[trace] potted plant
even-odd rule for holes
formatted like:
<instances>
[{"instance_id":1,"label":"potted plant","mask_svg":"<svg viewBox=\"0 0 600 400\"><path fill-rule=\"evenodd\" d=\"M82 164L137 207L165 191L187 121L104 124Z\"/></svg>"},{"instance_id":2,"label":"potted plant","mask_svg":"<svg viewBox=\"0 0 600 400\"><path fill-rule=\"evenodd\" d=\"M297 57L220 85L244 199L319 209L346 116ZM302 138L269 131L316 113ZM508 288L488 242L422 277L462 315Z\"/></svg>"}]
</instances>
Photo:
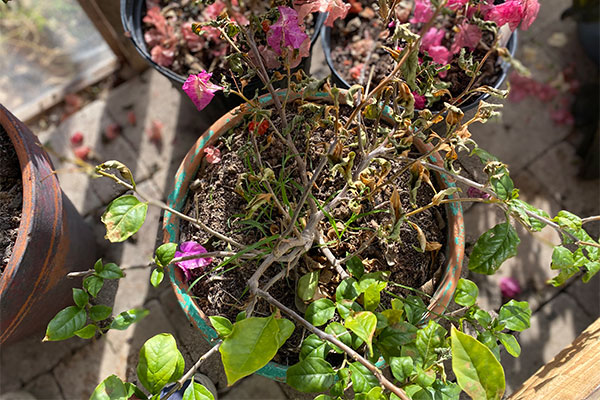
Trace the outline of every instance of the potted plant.
<instances>
[{"instance_id":1,"label":"potted plant","mask_svg":"<svg viewBox=\"0 0 600 400\"><path fill-rule=\"evenodd\" d=\"M2 134L3 158L2 188L3 202L2 234L3 254L0 281L0 311L2 318L0 325L0 343L5 343L18 340L44 327L53 315L70 302L72 289L76 281L63 279L66 274L88 265L94 258L95 243L93 234L61 189L50 160L37 138L28 128L0 104L0 130Z\"/></svg>"},{"instance_id":2,"label":"potted plant","mask_svg":"<svg viewBox=\"0 0 600 400\"><path fill-rule=\"evenodd\" d=\"M415 95L418 109L429 108L439 109L445 101L459 99L458 106L464 111L475 108L480 101L488 99L490 94L480 93L465 97L462 92L471 79L475 79L474 86L489 86L499 90L505 79L517 46L517 27L522 20L521 29L527 29L537 14L537 10L521 6L521 2L503 2L497 6L485 1L475 4L465 1L448 1L442 11L433 17L434 5L429 0L410 2L394 2L392 10L387 6L381 6L377 13L369 1L350 1L349 12L345 19L336 21L335 25L326 23L322 28L321 38L326 60L335 82L339 87L348 88L354 84L366 85L369 80L375 86L391 71L392 60L401 56L403 49L397 48L398 39L403 35L401 28L424 36L418 53L414 55L405 68L412 71L408 82ZM514 9L508 10L507 5Z\"/></svg>"},{"instance_id":3,"label":"potted plant","mask_svg":"<svg viewBox=\"0 0 600 400\"><path fill-rule=\"evenodd\" d=\"M168 273L181 304L193 323L203 330L214 345L187 372L173 337L164 334L153 337L142 347L137 370L140 383L152 397L166 398L184 385L207 358L219 352L230 385L257 370L279 379L285 368L285 383L303 392L323 393L316 398L423 398L441 396L457 399L462 391L475 398L501 399L505 389L504 374L499 360L501 344L512 357L520 355L520 347L512 332L527 329L531 312L526 302L508 301L495 316L477 306L478 286L466 279L457 279L462 262L461 202L482 202L503 210L507 218L478 238L468 262L470 271L493 275L505 260L515 255L520 240L511 220L537 232L548 225L560 232L563 242L555 247L551 267L560 271L551 283L559 285L581 271L585 282L600 270L600 244L585 232L582 219L564 210L553 217L519 199L507 166L470 140L469 128L476 123L484 123L497 114L498 106L481 101L474 116L468 120L456 105L446 102L440 110L415 110L415 96L402 73L404 65L420 50L421 36L406 33L401 44L406 49L388 76L372 89L357 87L344 91L289 69L285 51L297 50L298 42L285 40L298 35L299 23L282 18L292 10L279 8L280 24L271 26L272 43L279 46L290 89L277 92L267 76L261 75L269 95L248 97L235 88L226 88L246 102L209 128L189 152L175 178L175 188L166 204L140 192L128 167L114 160L96 166L95 172L122 185L132 192L113 200L102 217L109 240L117 242L131 237L143 225L148 205L165 209L165 243L157 248L150 282L156 287ZM98 278L123 276L120 267L99 260L89 272L71 310L60 312L47 328L48 341L74 335L91 337L110 329L122 329L144 315L142 311L123 312L110 321L111 310L89 304L99 291ZM141 388L112 375L97 387L92 398L149 397ZM188 95L202 109L220 88L204 73L189 77ZM452 165L462 151L481 160L488 180L481 184L461 176ZM246 40L255 54L240 53L243 62L264 62L249 31L241 24L239 40ZM184 398L212 398L196 381L185 390ZM486 86L475 88L465 87L465 94L482 92L501 97L507 93ZM297 14L321 9L321 2L298 4ZM330 15L343 16L345 5L331 1ZM408 266L418 266L404 278L420 278L409 282L399 279ZM451 182L452 178L469 188L462 196ZM65 324L70 313L78 315L77 326ZM454 232L444 238L442 225ZM450 367L457 382L446 378ZM230 16L234 14L233 4L227 3ZM437 4L434 15L446 5ZM442 277L434 274L441 265ZM176 383L164 392L165 384Z\"/></svg>"},{"instance_id":4,"label":"potted plant","mask_svg":"<svg viewBox=\"0 0 600 400\"><path fill-rule=\"evenodd\" d=\"M600 64L600 54L599 50L600 44L600 2L597 0L573 0L572 6L565 10L561 15L561 19L568 18L574 18L577 22L577 30L579 39L581 44L589 58L598 65Z\"/></svg>"}]
</instances>

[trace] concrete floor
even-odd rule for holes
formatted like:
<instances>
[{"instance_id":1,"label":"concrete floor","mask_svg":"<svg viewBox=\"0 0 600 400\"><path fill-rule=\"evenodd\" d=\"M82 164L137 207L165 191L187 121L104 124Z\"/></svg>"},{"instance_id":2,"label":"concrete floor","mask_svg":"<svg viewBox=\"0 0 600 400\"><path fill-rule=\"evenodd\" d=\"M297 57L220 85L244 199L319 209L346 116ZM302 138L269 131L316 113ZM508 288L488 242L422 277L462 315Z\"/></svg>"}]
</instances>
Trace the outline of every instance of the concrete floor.
<instances>
[{"instance_id":1,"label":"concrete floor","mask_svg":"<svg viewBox=\"0 0 600 400\"><path fill-rule=\"evenodd\" d=\"M149 286L149 269L133 269L103 296L118 311L142 306L150 310L149 317L125 331L109 332L103 339L95 341L72 340L55 343L42 343L43 332L1 349L0 399L26 398L25 391L38 399L87 399L97 384L111 374L134 380L137 354L142 343L156 333L169 332L175 335L189 365L208 348L191 326L165 281L157 290ZM68 140L74 132L81 131L98 160L119 159L131 168L142 191L164 199L173 186L171 178L189 147L208 125L209 121L197 113L189 100L165 78L152 70L125 83L70 117L55 129L39 133L40 139L62 156L73 157ZM479 144L508 164L522 198L554 214L564 208L582 216L600 214L600 186L598 180L584 181L578 178L580 160L575 151L580 138L571 125L554 124L550 118L552 105L529 98L517 103L506 101L502 121L473 127L472 134ZM553 274L549 267L552 251L550 243L557 243L557 236L552 230L547 229L533 236L523 236L518 255L507 262L495 277L471 277L478 281L481 292L480 305L497 310L501 300L498 279L502 276L511 276L519 280L524 290L519 299L529 300L533 309L532 328L519 335L523 355L517 360L504 353L503 360L509 393L568 344L600 314L600 276L586 285L576 281L558 290L544 283ZM558 20L566 4L563 0L543 1L539 19L528 32L520 33L518 57L530 68L537 79L546 82L555 80L563 68L573 62L581 81L598 82L598 71L585 57L575 38L574 22ZM159 210L150 208L146 223L134 239L120 244L110 244L102 239L104 234L99 218L105 207L119 192L111 183L101 180L91 180L56 159L55 163L64 190L80 212L95 227L103 258L123 266L145 265L152 257L161 219ZM260 376L253 376L242 380L219 398L226 399L282 399L286 397L278 384ZM484 231L493 226L499 217L491 208L479 204L468 208L465 213L467 238L471 243ZM122 135L108 144L102 142L101 135L105 127L114 121L125 127ZM146 132L154 120L163 123L163 139L160 147L151 142ZM214 360L201 368L223 389L221 366ZM319 47L314 52L313 63L321 74L326 69ZM562 33L569 40L563 47L548 39ZM126 113L132 109L137 115L137 126L128 125ZM589 225L597 236L600 227ZM472 172L467 162L464 173ZM560 99L571 94L561 92Z\"/></svg>"}]
</instances>

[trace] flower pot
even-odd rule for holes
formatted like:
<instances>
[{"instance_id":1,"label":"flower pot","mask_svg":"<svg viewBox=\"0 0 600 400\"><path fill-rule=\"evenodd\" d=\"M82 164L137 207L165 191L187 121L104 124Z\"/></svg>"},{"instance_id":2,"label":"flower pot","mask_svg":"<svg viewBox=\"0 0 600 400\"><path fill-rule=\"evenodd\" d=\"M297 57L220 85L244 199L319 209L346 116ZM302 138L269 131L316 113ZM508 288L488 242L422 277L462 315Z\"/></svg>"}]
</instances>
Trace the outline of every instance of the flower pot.
<instances>
[{"instance_id":1,"label":"flower pot","mask_svg":"<svg viewBox=\"0 0 600 400\"><path fill-rule=\"evenodd\" d=\"M0 344L13 341L43 329L57 312L72 302L72 288L81 284L79 280L65 278L69 272L88 269L95 261L95 240L92 232L61 189L51 161L36 136L10 112L0 105L0 124L8 134L17 154L22 176L22 215L11 257L0 279Z\"/></svg>"},{"instance_id":2,"label":"flower pot","mask_svg":"<svg viewBox=\"0 0 600 400\"><path fill-rule=\"evenodd\" d=\"M121 20L125 31L132 41L135 47L142 57L152 65L152 67L158 71L170 80L174 86L180 88L186 80L187 76L180 75L167 68L160 65L153 61L144 39L143 22L143 18L146 14L146 4L145 0L121 0L120 6L121 16ZM219 116L239 105L243 101L236 96L232 95L225 97L222 92L217 92L211 103L203 112ZM297 68L309 73L312 54L312 47L316 42L321 31L321 27L327 16L324 12L316 15L315 24L315 30L311 40L311 46L310 55L303 60ZM258 77L254 77L244 89L244 93L248 96L252 97L257 89L262 88L262 83ZM281 73L286 73L282 69Z\"/></svg>"},{"instance_id":3,"label":"flower pot","mask_svg":"<svg viewBox=\"0 0 600 400\"><path fill-rule=\"evenodd\" d=\"M342 77L335 67L331 54L331 48L336 45L331 43L331 28L324 25L321 28L321 41L326 61L331 71L333 82L337 87L344 89L349 89L351 85ZM480 101L489 99L490 95L486 93L483 93L479 95L472 97L464 104L460 106L461 110L466 111L476 108ZM507 76L510 64L502 59L499 66L501 73L494 85L489 85L497 89L501 87ZM517 48L517 31L515 30L511 35L506 46L512 57L515 53Z\"/></svg>"},{"instance_id":4,"label":"flower pot","mask_svg":"<svg viewBox=\"0 0 600 400\"><path fill-rule=\"evenodd\" d=\"M464 253L464 245L465 241L462 208L459 203L451 203L447 209L447 233L446 258L447 262L441 280L428 308L430 315L439 314L445 310L452 298L461 272ZM236 126L242 119L245 113L241 108L237 108L223 116L210 127L197 141L184 158L175 176L175 187L168 197L168 205L177 211L182 211L186 201L190 184L194 180L202 159L202 150L205 146L214 144L221 134ZM188 294L188 286L180 269L170 265L168 272L176 296L180 305L193 325L200 330L203 336L210 341L217 338L217 334L211 326L205 314ZM165 212L163 223L163 242L179 242L179 219L171 213ZM256 373L285 383L287 366L271 362ZM456 185L448 176L438 176L439 186L443 188ZM331 101L329 94L321 93L307 99L325 102ZM431 147L415 139L415 144L420 151L425 152ZM435 152L430 158L431 162L442 165L442 157ZM263 105L268 105L273 101L269 94L259 98ZM297 99L300 95L292 94L289 100ZM281 91L278 94L282 99L286 91ZM345 90L340 94L345 96Z\"/></svg>"}]
</instances>

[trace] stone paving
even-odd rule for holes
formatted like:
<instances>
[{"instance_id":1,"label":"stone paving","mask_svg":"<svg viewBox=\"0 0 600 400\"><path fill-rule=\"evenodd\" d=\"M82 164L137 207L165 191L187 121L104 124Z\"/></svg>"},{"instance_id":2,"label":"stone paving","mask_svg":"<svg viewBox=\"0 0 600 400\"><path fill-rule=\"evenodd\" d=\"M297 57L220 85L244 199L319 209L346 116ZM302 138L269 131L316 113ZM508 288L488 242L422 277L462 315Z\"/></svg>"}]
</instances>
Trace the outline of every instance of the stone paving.
<instances>
[{"instance_id":1,"label":"stone paving","mask_svg":"<svg viewBox=\"0 0 600 400\"><path fill-rule=\"evenodd\" d=\"M63 161L73 157L68 138L76 131L82 132L97 161L119 159L131 168L143 192L164 199L173 186L171 178L189 147L210 123L211 116L199 116L190 101L164 77L152 70L116 88L67 119L56 129L39 133L41 141L50 147L63 189L96 231L101 250L99 256L127 267L147 265L160 234L161 212L150 207L147 221L135 238L120 244L110 244L103 239L104 231L99 218L106 204L122 191L107 180L96 180L74 170L73 164ZM43 332L1 349L0 380L0 399L86 399L101 380L112 374L134 380L138 352L142 343L155 334L165 331L174 334L189 366L209 347L190 325L166 281L157 290L150 286L148 268L129 269L126 278L104 290L104 302L119 311L141 306L150 310L149 316L126 331L112 331L100 340L88 342L78 339L54 343L42 343ZM552 122L548 105L537 100L526 99L518 103L506 102L502 121L472 128L472 133L478 143L507 163L523 199L553 214L564 208L583 216L600 214L600 186L598 180L584 181L578 178L579 159L575 152L579 138L569 125L557 125ZM480 302L483 308L498 309L502 300L497 280L504 275L516 278L525 289L518 299L529 301L533 310L532 327L519 335L523 355L516 360L507 354L502 354L509 394L542 365L548 361L600 315L600 275L585 285L577 280L558 290L544 283L553 273L549 267L552 251L551 244L558 241L556 233L547 228L535 235L523 235L518 255L507 261L495 277L472 276L481 289ZM521 33L518 55L539 79L552 80L569 60L577 60L577 74L597 82L598 70L586 60L575 38L575 23L557 19L564 6L560 0L548 0L542 5L540 17L529 32ZM221 367L216 357L201 368L217 385L221 399L289 399L279 384L259 376L248 377L231 388L226 388ZM477 204L467 208L465 215L468 244L504 217L485 205ZM102 133L107 125L115 121L124 127L121 136L109 143L103 143ZM158 145L146 134L154 120L162 123L162 141ZM545 41L555 33L563 33L569 41L564 47L553 47ZM313 60L316 74L327 73L319 48L315 48ZM133 110L138 118L135 127L128 123L127 114ZM589 226L597 236L600 224ZM465 173L472 171L472 165L464 163Z\"/></svg>"}]
</instances>

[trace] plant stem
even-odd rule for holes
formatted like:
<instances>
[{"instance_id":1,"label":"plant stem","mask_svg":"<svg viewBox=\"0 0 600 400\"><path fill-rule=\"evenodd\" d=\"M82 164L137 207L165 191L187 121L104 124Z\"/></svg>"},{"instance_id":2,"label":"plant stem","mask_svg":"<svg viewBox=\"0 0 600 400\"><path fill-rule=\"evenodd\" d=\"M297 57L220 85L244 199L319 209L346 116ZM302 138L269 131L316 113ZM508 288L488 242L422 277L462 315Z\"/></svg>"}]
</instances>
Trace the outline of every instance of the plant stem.
<instances>
[{"instance_id":1,"label":"plant stem","mask_svg":"<svg viewBox=\"0 0 600 400\"><path fill-rule=\"evenodd\" d=\"M327 333L315 327L295 312L278 301L267 292L266 292L257 288L254 291L257 296L261 297L271 304L275 306L285 313L312 333L318 336L320 339L328 341L345 351L353 359L366 367L370 372L374 374L382 385L403 400L408 400L410 399L402 389L396 386L386 378L380 370L357 352L342 342L335 336Z\"/></svg>"},{"instance_id":2,"label":"plant stem","mask_svg":"<svg viewBox=\"0 0 600 400\"><path fill-rule=\"evenodd\" d=\"M211 349L198 359L198 360L186 374L181 377L169 391L169 392L160 398L160 400L165 400L167 399L183 386L184 383L195 374L197 370L201 365L207 359L212 355L217 352L219 348L223 341L219 341L218 343L214 345Z\"/></svg>"}]
</instances>

